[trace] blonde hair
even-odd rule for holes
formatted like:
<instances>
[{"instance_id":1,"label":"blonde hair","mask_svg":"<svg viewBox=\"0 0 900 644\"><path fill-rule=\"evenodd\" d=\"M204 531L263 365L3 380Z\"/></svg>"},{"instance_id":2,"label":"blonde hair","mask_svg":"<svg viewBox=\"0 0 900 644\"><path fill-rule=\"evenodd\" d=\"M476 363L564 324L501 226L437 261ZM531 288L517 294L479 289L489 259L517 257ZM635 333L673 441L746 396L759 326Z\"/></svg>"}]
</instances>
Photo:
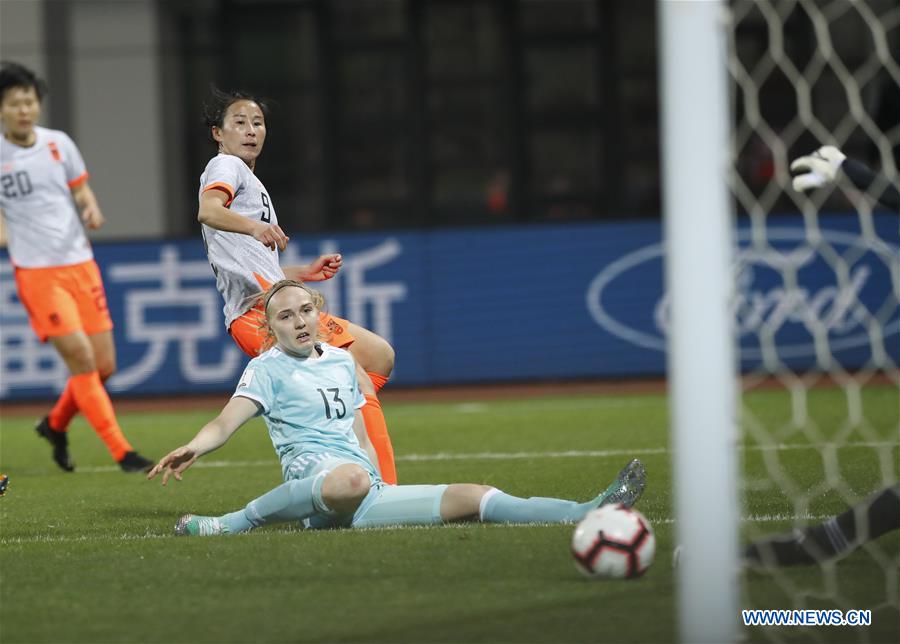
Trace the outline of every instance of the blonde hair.
<instances>
[{"instance_id":1,"label":"blonde hair","mask_svg":"<svg viewBox=\"0 0 900 644\"><path fill-rule=\"evenodd\" d=\"M299 281L288 279L283 279L273 284L259 297L258 305L262 310L263 315L260 327L265 337L261 351L271 348L276 342L276 338L269 322L268 305L273 296L279 291L288 287L295 287L306 291L310 296L313 304L319 312L324 312L326 303L324 296L318 291ZM326 342L330 339L330 333L322 333L323 329L322 325L318 325L319 339ZM321 337L325 334L329 337Z\"/></svg>"}]
</instances>

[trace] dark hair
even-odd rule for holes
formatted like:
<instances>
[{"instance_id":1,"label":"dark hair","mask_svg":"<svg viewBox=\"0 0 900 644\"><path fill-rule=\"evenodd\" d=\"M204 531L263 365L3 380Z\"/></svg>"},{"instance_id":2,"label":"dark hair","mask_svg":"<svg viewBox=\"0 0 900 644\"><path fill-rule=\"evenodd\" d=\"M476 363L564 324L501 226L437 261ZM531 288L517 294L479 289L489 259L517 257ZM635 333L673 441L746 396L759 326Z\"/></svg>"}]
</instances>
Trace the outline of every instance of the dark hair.
<instances>
[{"instance_id":1,"label":"dark hair","mask_svg":"<svg viewBox=\"0 0 900 644\"><path fill-rule=\"evenodd\" d=\"M28 88L33 88L40 102L47 92L47 84L41 79L31 70L17 63L10 61L2 61L0 64L0 100L2 100L7 90L17 87Z\"/></svg>"},{"instance_id":2,"label":"dark hair","mask_svg":"<svg viewBox=\"0 0 900 644\"><path fill-rule=\"evenodd\" d=\"M267 101L246 92L238 90L222 91L212 84L210 84L210 97L202 104L202 115L207 129L215 126L220 128L224 127L224 120L227 109L234 103L241 100L253 101L260 107L264 117L268 118L269 110L269 105Z\"/></svg>"}]
</instances>

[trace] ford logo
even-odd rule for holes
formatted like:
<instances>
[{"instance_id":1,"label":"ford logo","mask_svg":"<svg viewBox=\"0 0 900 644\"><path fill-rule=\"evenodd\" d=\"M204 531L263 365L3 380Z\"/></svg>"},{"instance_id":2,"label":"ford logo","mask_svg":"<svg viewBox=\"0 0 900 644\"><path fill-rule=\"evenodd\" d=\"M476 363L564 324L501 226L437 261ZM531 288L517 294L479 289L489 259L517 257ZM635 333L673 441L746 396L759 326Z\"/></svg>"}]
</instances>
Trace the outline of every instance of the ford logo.
<instances>
[{"instance_id":1,"label":"ford logo","mask_svg":"<svg viewBox=\"0 0 900 644\"><path fill-rule=\"evenodd\" d=\"M876 361L882 353L881 347L895 347L888 353L896 354L897 341L888 339L900 334L900 249L876 238L866 238L853 233L822 230L820 244L811 245L803 228L769 228L764 247L751 246L750 230L738 231L739 248L735 268L735 295L732 304L736 328L741 340L741 357L751 360L761 360L765 351L777 350L777 358L803 358L817 355L817 348L833 352L869 346ZM598 325L612 334L642 348L665 351L670 312L669 299L662 286L664 248L661 243L638 249L605 266L589 285L586 297L587 308ZM635 284L656 284L655 295L635 297Z\"/></svg>"}]
</instances>

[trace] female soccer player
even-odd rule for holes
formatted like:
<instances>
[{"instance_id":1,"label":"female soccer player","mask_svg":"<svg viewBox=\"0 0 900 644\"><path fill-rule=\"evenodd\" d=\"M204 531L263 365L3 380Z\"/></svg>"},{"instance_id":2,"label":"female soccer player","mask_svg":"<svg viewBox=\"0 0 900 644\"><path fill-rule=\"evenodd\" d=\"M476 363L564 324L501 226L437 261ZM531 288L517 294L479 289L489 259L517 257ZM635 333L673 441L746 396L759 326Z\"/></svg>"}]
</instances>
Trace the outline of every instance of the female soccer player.
<instances>
[{"instance_id":1,"label":"female soccer player","mask_svg":"<svg viewBox=\"0 0 900 644\"><path fill-rule=\"evenodd\" d=\"M218 147L218 154L208 164L200 179L198 220L202 223L207 254L216 276L217 287L225 301L224 313L229 333L241 349L254 358L264 349L265 335L260 331L265 321L259 306L260 296L271 284L287 277L305 282L331 279L341 268L341 255L323 255L309 265L281 268L277 252L285 249L288 239L279 226L273 203L265 187L255 174L256 163L266 139L265 104L247 94L239 92L226 93L213 89L211 98L205 106L205 117L211 136ZM369 437L375 449L382 478L389 483L397 483L393 451L377 392L386 382L393 368L395 352L386 341L372 332L342 319L320 312L320 336L334 346L348 349L361 367L358 377L366 402L362 412Z\"/></svg>"},{"instance_id":2,"label":"female soccer player","mask_svg":"<svg viewBox=\"0 0 900 644\"><path fill-rule=\"evenodd\" d=\"M53 459L64 471L74 471L68 448L67 425L80 409L125 472L146 471L153 463L138 454L124 437L103 383L116 369L116 358L104 288L83 227L98 229L105 221L88 181L88 174L78 148L65 133L37 126L45 85L34 73L19 64L4 62L0 68L0 120L4 129L0 145L2 172L0 179L0 203L7 225L8 244L19 297L28 313L31 326L41 340L52 342L71 373L64 391L48 416L38 423L36 431L53 445Z\"/></svg>"},{"instance_id":3,"label":"female soccer player","mask_svg":"<svg viewBox=\"0 0 900 644\"><path fill-rule=\"evenodd\" d=\"M176 535L211 535L241 533L268 523L301 520L309 527L367 527L410 524L432 524L462 520L514 523L577 522L590 510L612 501L632 506L644 491L645 476L642 464L634 459L605 491L585 503L549 498L516 498L489 486L474 484L428 485L385 485L372 463L367 437L359 410L365 403L358 387L353 357L347 351L317 342L321 296L298 281L282 280L272 286L263 297L263 312L276 346L249 362L233 396L217 418L205 425L189 443L169 453L147 474L150 479L161 473L164 486L171 475L178 479L201 456L222 446L246 421L262 413L281 463L285 483L256 499L242 509L219 517L186 515L177 520Z\"/></svg>"}]
</instances>

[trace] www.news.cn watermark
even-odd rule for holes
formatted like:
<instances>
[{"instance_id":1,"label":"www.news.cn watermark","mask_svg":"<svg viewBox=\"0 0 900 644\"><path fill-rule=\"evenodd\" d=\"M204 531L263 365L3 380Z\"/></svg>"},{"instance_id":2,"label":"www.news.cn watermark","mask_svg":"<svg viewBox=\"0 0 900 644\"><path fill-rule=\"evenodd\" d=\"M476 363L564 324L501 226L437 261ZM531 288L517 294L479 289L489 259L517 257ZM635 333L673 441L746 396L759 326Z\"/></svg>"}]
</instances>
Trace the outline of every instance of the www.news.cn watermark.
<instances>
[{"instance_id":1,"label":"www.news.cn watermark","mask_svg":"<svg viewBox=\"0 0 900 644\"><path fill-rule=\"evenodd\" d=\"M871 610L849 610L845 612L837 609L825 610L806 609L802 610L774 609L764 610L741 610L744 626L870 626L872 621Z\"/></svg>"}]
</instances>

